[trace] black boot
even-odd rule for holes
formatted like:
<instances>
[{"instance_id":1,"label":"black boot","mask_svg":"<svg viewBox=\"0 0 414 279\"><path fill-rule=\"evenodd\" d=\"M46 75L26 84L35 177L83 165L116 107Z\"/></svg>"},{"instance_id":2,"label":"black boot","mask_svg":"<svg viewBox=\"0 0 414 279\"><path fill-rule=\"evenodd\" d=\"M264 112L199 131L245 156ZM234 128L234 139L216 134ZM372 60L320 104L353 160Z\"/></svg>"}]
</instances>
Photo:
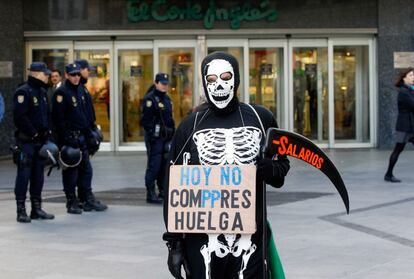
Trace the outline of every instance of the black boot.
<instances>
[{"instance_id":1,"label":"black boot","mask_svg":"<svg viewBox=\"0 0 414 279\"><path fill-rule=\"evenodd\" d=\"M41 207L41 198L31 198L31 202L32 208L30 216L31 219L47 219L49 220L54 219L55 216L44 211Z\"/></svg>"},{"instance_id":2,"label":"black boot","mask_svg":"<svg viewBox=\"0 0 414 279\"><path fill-rule=\"evenodd\" d=\"M16 200L17 208L17 222L26 223L30 223L31 221L31 220L28 216L26 212L25 204L25 200Z\"/></svg>"},{"instance_id":3,"label":"black boot","mask_svg":"<svg viewBox=\"0 0 414 279\"><path fill-rule=\"evenodd\" d=\"M82 188L78 187L77 190L79 205L80 208L83 209L83 205L85 202L86 201L85 194Z\"/></svg>"},{"instance_id":4,"label":"black boot","mask_svg":"<svg viewBox=\"0 0 414 279\"><path fill-rule=\"evenodd\" d=\"M162 202L162 200L158 198L155 192L155 186L153 185L151 186L147 186L147 194L146 201L147 203L156 204L161 204Z\"/></svg>"},{"instance_id":5,"label":"black boot","mask_svg":"<svg viewBox=\"0 0 414 279\"><path fill-rule=\"evenodd\" d=\"M392 175L387 175L387 173L384 177L384 180L388 182L397 183L401 182L401 180L396 178L396 177Z\"/></svg>"},{"instance_id":6,"label":"black boot","mask_svg":"<svg viewBox=\"0 0 414 279\"><path fill-rule=\"evenodd\" d=\"M67 202L66 205L67 209L67 213L72 214L80 214L82 213L82 209L79 206L78 200L75 194L76 193L66 193Z\"/></svg>"},{"instance_id":7,"label":"black boot","mask_svg":"<svg viewBox=\"0 0 414 279\"><path fill-rule=\"evenodd\" d=\"M89 193L86 193L85 201L83 205L83 210L86 211L93 211L91 210L100 211L105 211L108 207L108 206L95 199L95 197L93 193L91 192L87 192Z\"/></svg>"}]
</instances>

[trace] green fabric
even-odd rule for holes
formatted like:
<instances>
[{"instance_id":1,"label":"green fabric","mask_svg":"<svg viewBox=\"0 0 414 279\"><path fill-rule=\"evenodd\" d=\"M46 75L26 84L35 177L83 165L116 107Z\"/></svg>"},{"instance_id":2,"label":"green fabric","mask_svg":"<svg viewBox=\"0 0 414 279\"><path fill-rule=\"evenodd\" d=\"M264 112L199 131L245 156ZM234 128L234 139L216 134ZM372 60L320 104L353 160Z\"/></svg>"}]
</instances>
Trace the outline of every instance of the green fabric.
<instances>
[{"instance_id":1,"label":"green fabric","mask_svg":"<svg viewBox=\"0 0 414 279\"><path fill-rule=\"evenodd\" d=\"M269 221L267 221L268 226L270 233L268 236L269 241L268 242L268 254L269 260L270 274L269 278L272 279L285 279L285 276L282 264L276 248L276 245L274 239L272 230Z\"/></svg>"}]
</instances>

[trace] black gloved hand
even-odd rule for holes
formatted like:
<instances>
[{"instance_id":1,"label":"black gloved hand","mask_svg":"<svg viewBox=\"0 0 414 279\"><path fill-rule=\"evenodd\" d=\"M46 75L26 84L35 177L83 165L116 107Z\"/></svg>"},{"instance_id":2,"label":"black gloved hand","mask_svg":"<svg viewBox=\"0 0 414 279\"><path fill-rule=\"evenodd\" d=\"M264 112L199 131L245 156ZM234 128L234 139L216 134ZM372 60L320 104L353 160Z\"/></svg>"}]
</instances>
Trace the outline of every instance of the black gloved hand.
<instances>
[{"instance_id":1,"label":"black gloved hand","mask_svg":"<svg viewBox=\"0 0 414 279\"><path fill-rule=\"evenodd\" d=\"M191 274L190 272L188 263L185 254L185 252L182 241L168 241L167 246L169 250L168 261L168 266L169 270L174 277L174 278L179 279L184 279L181 275L181 267L183 266L186 276L187 279L191 279Z\"/></svg>"},{"instance_id":2,"label":"black gloved hand","mask_svg":"<svg viewBox=\"0 0 414 279\"><path fill-rule=\"evenodd\" d=\"M278 162L272 159L268 158L262 158L258 160L257 165L257 173L256 173L259 178L265 181L267 181L271 180L276 177L280 177L279 169L276 165Z\"/></svg>"}]
</instances>

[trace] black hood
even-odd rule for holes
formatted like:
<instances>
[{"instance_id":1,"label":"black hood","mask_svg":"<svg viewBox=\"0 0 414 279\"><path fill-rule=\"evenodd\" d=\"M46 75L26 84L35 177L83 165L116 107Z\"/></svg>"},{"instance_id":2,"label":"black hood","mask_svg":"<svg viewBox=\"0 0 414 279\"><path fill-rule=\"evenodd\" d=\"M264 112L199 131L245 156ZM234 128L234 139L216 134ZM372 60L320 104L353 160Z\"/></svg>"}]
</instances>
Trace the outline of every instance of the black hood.
<instances>
[{"instance_id":1,"label":"black hood","mask_svg":"<svg viewBox=\"0 0 414 279\"><path fill-rule=\"evenodd\" d=\"M237 90L240 83L240 79L239 66L237 59L233 56L229 54L222 52L214 52L204 58L202 62L201 69L202 80L205 97L208 102L210 109L217 113L222 114L226 114L235 110L238 106L239 102L237 96ZM217 59L221 59L229 62L233 69L234 73L234 84L233 91L234 93L233 98L230 102L226 107L221 109L216 106L212 101L208 93L206 82L205 78L208 71L208 64L212 61Z\"/></svg>"}]
</instances>

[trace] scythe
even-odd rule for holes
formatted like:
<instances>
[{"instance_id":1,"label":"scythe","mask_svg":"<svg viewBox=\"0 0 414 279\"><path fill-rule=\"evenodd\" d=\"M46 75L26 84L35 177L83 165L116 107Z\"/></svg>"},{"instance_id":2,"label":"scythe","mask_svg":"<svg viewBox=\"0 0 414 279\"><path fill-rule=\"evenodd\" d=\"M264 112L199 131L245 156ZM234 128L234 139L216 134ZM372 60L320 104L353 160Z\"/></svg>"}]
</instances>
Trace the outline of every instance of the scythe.
<instances>
[{"instance_id":1,"label":"scythe","mask_svg":"<svg viewBox=\"0 0 414 279\"><path fill-rule=\"evenodd\" d=\"M305 137L296 133L276 128L269 128L267 131L265 147L264 148L264 152L266 156L281 155L285 155L293 157L303 161L322 171L331 181L339 193L345 206L347 212L349 215L349 199L347 190L339 172L333 163L323 151L311 141Z\"/></svg>"},{"instance_id":2,"label":"scythe","mask_svg":"<svg viewBox=\"0 0 414 279\"><path fill-rule=\"evenodd\" d=\"M345 206L347 212L349 215L349 199L347 190L339 172L333 163L323 151L311 141L305 137L296 133L276 128L268 128L266 135L266 141L262 153L262 157L272 157L276 155L284 155L293 157L303 161L322 171L331 181L339 193ZM267 250L268 249L267 236L268 231L265 224L267 224L266 209L266 192L264 189L263 194L263 222L264 226L263 231L263 235L264 279L267 279L269 275L267 272L269 269L268 255ZM281 267L277 275L273 270L272 274L272 278L284 278L283 270Z\"/></svg>"}]
</instances>

